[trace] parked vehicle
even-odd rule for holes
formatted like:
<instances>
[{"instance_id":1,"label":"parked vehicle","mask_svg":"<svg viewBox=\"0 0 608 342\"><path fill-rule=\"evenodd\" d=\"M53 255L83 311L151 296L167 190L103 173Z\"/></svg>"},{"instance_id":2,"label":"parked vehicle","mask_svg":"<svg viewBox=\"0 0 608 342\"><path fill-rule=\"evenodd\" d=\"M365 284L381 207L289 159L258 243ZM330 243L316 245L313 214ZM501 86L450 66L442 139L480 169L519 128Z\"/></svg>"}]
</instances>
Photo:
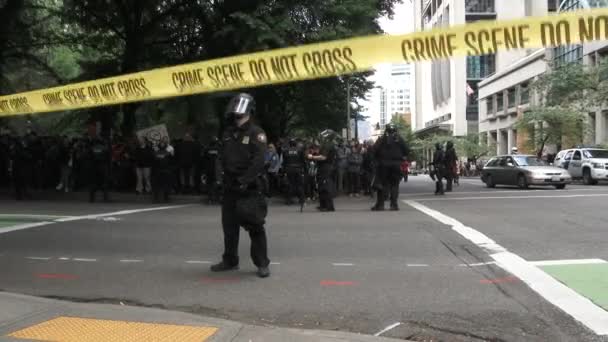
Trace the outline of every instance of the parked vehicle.
<instances>
[{"instance_id":1,"label":"parked vehicle","mask_svg":"<svg viewBox=\"0 0 608 342\"><path fill-rule=\"evenodd\" d=\"M556 156L554 164L559 167L568 170L568 171L574 179L583 179L584 184L589 185L595 185L602 180L608 180L608 150L591 148L577 148L560 151Z\"/></svg>"},{"instance_id":2,"label":"parked vehicle","mask_svg":"<svg viewBox=\"0 0 608 342\"><path fill-rule=\"evenodd\" d=\"M553 186L558 189L563 189L572 182L572 178L568 171L554 166L549 165L535 156L529 155L505 155L492 158L483 168L481 174L481 178L488 188L493 188L497 185L514 185L526 190L530 185Z\"/></svg>"}]
</instances>

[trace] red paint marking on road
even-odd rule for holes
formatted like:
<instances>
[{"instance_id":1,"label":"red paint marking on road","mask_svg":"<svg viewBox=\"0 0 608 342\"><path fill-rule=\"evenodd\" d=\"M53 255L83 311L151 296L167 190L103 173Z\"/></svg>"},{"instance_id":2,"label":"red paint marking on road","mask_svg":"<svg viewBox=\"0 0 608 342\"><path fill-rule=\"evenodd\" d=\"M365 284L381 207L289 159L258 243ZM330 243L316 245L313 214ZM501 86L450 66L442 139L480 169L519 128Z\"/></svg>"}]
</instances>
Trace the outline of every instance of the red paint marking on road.
<instances>
[{"instance_id":1,"label":"red paint marking on road","mask_svg":"<svg viewBox=\"0 0 608 342\"><path fill-rule=\"evenodd\" d=\"M78 279L78 277L74 275L64 274L37 274L37 277L43 279L54 279L69 280L73 280Z\"/></svg>"},{"instance_id":2,"label":"red paint marking on road","mask_svg":"<svg viewBox=\"0 0 608 342\"><path fill-rule=\"evenodd\" d=\"M348 281L344 281L326 280L322 280L320 283L321 286L353 286L358 284L356 282Z\"/></svg>"},{"instance_id":3,"label":"red paint marking on road","mask_svg":"<svg viewBox=\"0 0 608 342\"><path fill-rule=\"evenodd\" d=\"M232 283L237 282L241 279L235 278L215 278L205 277L201 279L201 282L206 283Z\"/></svg>"},{"instance_id":4,"label":"red paint marking on road","mask_svg":"<svg viewBox=\"0 0 608 342\"><path fill-rule=\"evenodd\" d=\"M513 276L508 276L510 277L491 279L484 279L480 280L480 283L483 284L494 284L507 283L511 283L515 282L519 280L517 277Z\"/></svg>"}]
</instances>

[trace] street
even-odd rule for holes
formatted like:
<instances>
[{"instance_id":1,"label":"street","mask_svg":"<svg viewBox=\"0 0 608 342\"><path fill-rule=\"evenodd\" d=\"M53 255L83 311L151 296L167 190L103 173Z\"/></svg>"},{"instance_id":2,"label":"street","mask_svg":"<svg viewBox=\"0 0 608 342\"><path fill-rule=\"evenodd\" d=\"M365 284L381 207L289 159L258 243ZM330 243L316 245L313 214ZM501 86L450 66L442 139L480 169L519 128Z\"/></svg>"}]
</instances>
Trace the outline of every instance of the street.
<instances>
[{"instance_id":1,"label":"street","mask_svg":"<svg viewBox=\"0 0 608 342\"><path fill-rule=\"evenodd\" d=\"M302 214L297 206L271 205L268 227L272 277L258 279L249 256L249 236L241 234L241 270L217 275L208 271L210 264L219 260L223 248L219 208L195 203L178 203L166 206L122 203L94 204L69 201L16 202L6 199L0 200L0 289L4 291L79 302L93 302L162 308L260 325L345 331L418 341L608 341L608 269L605 236L606 224L605 201L608 197L608 185L588 186L573 184L563 191L552 188L487 188L477 179L463 179L453 192L442 198L432 195L434 186L428 176L413 176L401 189L401 212L370 212L370 198L338 198L335 213L317 213L311 203Z\"/></svg>"}]
</instances>

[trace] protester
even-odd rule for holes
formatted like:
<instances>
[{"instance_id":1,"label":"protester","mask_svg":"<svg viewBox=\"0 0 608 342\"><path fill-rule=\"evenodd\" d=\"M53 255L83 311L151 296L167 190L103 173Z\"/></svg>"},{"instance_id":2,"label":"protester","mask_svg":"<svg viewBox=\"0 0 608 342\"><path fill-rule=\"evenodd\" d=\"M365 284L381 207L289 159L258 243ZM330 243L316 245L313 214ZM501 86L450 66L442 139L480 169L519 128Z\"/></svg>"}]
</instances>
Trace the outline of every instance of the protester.
<instances>
[{"instance_id":1,"label":"protester","mask_svg":"<svg viewBox=\"0 0 608 342\"><path fill-rule=\"evenodd\" d=\"M153 167L155 157L152 145L147 139L141 138L137 147L134 152L133 156L135 164L136 176L136 194L150 193L152 192L151 171L152 165Z\"/></svg>"},{"instance_id":2,"label":"protester","mask_svg":"<svg viewBox=\"0 0 608 342\"><path fill-rule=\"evenodd\" d=\"M363 162L363 157L361 154L360 147L357 145L353 145L349 154L347 158L348 164L347 170L348 172L347 182L348 186L348 192L350 197L359 197L361 189L360 190L361 178L361 169Z\"/></svg>"}]
</instances>

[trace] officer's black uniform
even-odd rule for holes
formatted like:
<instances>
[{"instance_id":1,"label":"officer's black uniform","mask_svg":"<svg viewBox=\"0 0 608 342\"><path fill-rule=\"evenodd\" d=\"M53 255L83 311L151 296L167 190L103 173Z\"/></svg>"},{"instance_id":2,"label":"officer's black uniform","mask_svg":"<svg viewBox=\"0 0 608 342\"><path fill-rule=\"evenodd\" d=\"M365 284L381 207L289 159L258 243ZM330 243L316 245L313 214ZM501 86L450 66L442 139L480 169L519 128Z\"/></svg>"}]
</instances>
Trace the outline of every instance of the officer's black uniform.
<instances>
[{"instance_id":1,"label":"officer's black uniform","mask_svg":"<svg viewBox=\"0 0 608 342\"><path fill-rule=\"evenodd\" d=\"M217 272L226 271L238 268L239 261L238 250L240 227L248 231L251 239L251 257L254 263L258 268L258 276L265 277L270 275L268 268L270 261L267 255L267 240L264 225L267 212L267 205L265 196L264 165L267 142L266 135L262 129L248 121L239 126L235 124L240 120L245 120L254 111L254 100L249 94L240 94L234 98L228 106L227 117L230 125L223 134L223 144L220 155L223 174L224 194L222 202L222 220L225 250L220 263L211 267L212 271Z\"/></svg>"},{"instance_id":2,"label":"officer's black uniform","mask_svg":"<svg viewBox=\"0 0 608 342\"><path fill-rule=\"evenodd\" d=\"M30 197L28 190L28 184L31 180L31 176L33 167L33 156L24 139L15 138L11 143L9 149L9 154L12 164L11 173L14 185L15 197L18 200L26 199Z\"/></svg>"},{"instance_id":3,"label":"officer's black uniform","mask_svg":"<svg viewBox=\"0 0 608 342\"><path fill-rule=\"evenodd\" d=\"M295 194L298 198L300 204L304 203L304 179L305 160L304 151L297 147L296 141L290 141L288 149L283 152L283 167L286 173L289 185L287 193L287 205L292 204L292 196Z\"/></svg>"},{"instance_id":4,"label":"officer's black uniform","mask_svg":"<svg viewBox=\"0 0 608 342\"><path fill-rule=\"evenodd\" d=\"M457 176L455 166L456 166L457 156L452 141L447 142L445 154L446 181L447 185L446 188L446 192L452 192L453 184L454 180Z\"/></svg>"},{"instance_id":5,"label":"officer's black uniform","mask_svg":"<svg viewBox=\"0 0 608 342\"><path fill-rule=\"evenodd\" d=\"M167 149L167 145L161 142L154 154L154 162L152 170L152 185L154 201L157 202L161 201L161 195L163 201L168 202L171 189L173 173L172 172L172 162L173 156Z\"/></svg>"},{"instance_id":6,"label":"officer's black uniform","mask_svg":"<svg viewBox=\"0 0 608 342\"><path fill-rule=\"evenodd\" d=\"M389 124L384 135L377 141L374 147L374 156L377 164L375 186L377 190L377 203L371 210L380 211L384 210L384 202L387 196L390 194L391 210L399 210L398 204L399 186L402 176L400 166L407 156L409 152L408 148L404 140L398 133L395 127Z\"/></svg>"},{"instance_id":7,"label":"officer's black uniform","mask_svg":"<svg viewBox=\"0 0 608 342\"><path fill-rule=\"evenodd\" d=\"M333 198L336 190L334 179L336 168L336 159L337 153L335 145L333 141L333 132L327 133L322 133L323 142L319 154L323 159L318 161L318 187L320 203L319 210L332 212L335 211Z\"/></svg>"},{"instance_id":8,"label":"officer's black uniform","mask_svg":"<svg viewBox=\"0 0 608 342\"><path fill-rule=\"evenodd\" d=\"M111 162L111 148L107 142L100 138L94 138L89 142L88 151L88 172L87 172L89 179L89 200L91 203L95 202L96 192L102 190L104 201L109 201L110 172Z\"/></svg>"},{"instance_id":9,"label":"officer's black uniform","mask_svg":"<svg viewBox=\"0 0 608 342\"><path fill-rule=\"evenodd\" d=\"M208 198L208 203L215 203L219 202L219 193L218 177L216 177L217 162L219 155L221 147L217 138L214 138L209 146L205 149L204 154L203 160L204 166L204 172L206 180L206 187Z\"/></svg>"},{"instance_id":10,"label":"officer's black uniform","mask_svg":"<svg viewBox=\"0 0 608 342\"><path fill-rule=\"evenodd\" d=\"M444 190L443 183L442 179L446 176L445 158L445 154L442 147L440 143L437 143L435 152L433 160L434 172L435 179L436 183L435 195L444 195Z\"/></svg>"}]
</instances>

